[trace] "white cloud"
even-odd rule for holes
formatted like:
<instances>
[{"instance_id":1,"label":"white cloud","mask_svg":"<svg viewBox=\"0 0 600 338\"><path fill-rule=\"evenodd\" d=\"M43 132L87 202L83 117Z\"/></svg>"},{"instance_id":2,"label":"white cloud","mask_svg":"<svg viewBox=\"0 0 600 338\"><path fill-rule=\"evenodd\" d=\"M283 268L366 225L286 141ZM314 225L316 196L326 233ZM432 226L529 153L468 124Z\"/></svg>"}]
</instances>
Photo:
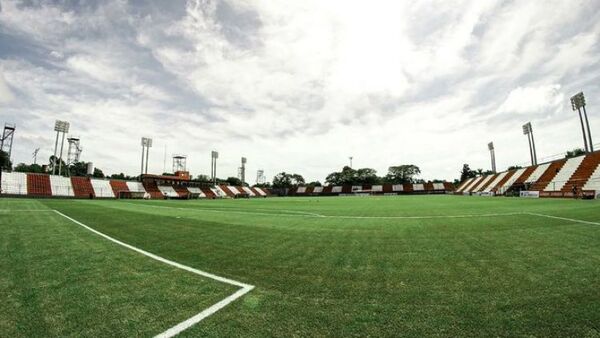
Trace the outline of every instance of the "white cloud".
<instances>
[{"instance_id":1,"label":"white cloud","mask_svg":"<svg viewBox=\"0 0 600 338\"><path fill-rule=\"evenodd\" d=\"M235 176L240 156L249 157L249 170L265 169L269 177L282 170L302 173L310 180L322 178L346 163L351 154L356 166L372 166L383 175L388 166L410 162L421 166L425 178L455 178L464 161L475 167L489 167L485 143L495 141L499 168L526 161L527 155L520 134L520 125L530 119L539 131L540 153L557 153L580 144L578 135L569 131L576 122L568 111L568 95L580 90L598 96L600 11L594 1L538 3L506 3L497 1L417 2L372 1L321 1L269 2L250 0L230 2L190 1L177 11L144 7L178 5L174 3L155 3L140 8L122 1L103 2L89 8L67 8L56 5L18 6L12 1L2 2L0 29L24 45L0 57L5 81L0 76L0 116L7 121L17 120L27 141L16 142L16 161L27 161L32 147L52 140L48 127L55 118L69 119L84 143L84 157L110 172L137 173L138 137L151 134L156 140L151 155L152 172L162 171L164 145L169 153L188 153L190 170L196 174L209 172L209 150L220 150L220 176ZM7 84L13 89L10 101L5 100ZM600 121L591 120L593 130L600 128Z\"/></svg>"}]
</instances>

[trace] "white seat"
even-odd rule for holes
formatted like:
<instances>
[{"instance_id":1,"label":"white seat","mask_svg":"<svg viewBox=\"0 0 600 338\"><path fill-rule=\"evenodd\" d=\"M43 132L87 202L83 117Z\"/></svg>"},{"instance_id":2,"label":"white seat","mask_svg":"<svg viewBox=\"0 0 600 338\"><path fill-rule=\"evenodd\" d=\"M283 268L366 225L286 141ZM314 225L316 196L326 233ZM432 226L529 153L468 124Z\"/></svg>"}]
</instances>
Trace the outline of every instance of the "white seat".
<instances>
[{"instance_id":1,"label":"white seat","mask_svg":"<svg viewBox=\"0 0 600 338\"><path fill-rule=\"evenodd\" d=\"M301 194L302 194L306 192L306 187L298 187L296 193Z\"/></svg>"},{"instance_id":2,"label":"white seat","mask_svg":"<svg viewBox=\"0 0 600 338\"><path fill-rule=\"evenodd\" d=\"M235 195L241 194L241 192L234 186L227 186L228 189Z\"/></svg>"},{"instance_id":3,"label":"white seat","mask_svg":"<svg viewBox=\"0 0 600 338\"><path fill-rule=\"evenodd\" d=\"M433 183L433 189L436 190L445 190L445 188L444 183Z\"/></svg>"},{"instance_id":4,"label":"white seat","mask_svg":"<svg viewBox=\"0 0 600 338\"><path fill-rule=\"evenodd\" d=\"M522 168L520 169L519 169L511 176L508 179L503 185L503 186L498 187L497 190L499 194L504 194L523 174L527 169L528 168Z\"/></svg>"},{"instance_id":5,"label":"white seat","mask_svg":"<svg viewBox=\"0 0 600 338\"><path fill-rule=\"evenodd\" d=\"M27 195L27 176L25 173L17 172L2 172L2 179L0 183L0 189L3 194L22 195Z\"/></svg>"},{"instance_id":6,"label":"white seat","mask_svg":"<svg viewBox=\"0 0 600 338\"><path fill-rule=\"evenodd\" d=\"M131 182L129 180L126 184L130 192L141 192L145 193L146 191L142 183L140 182Z\"/></svg>"},{"instance_id":7,"label":"white seat","mask_svg":"<svg viewBox=\"0 0 600 338\"><path fill-rule=\"evenodd\" d=\"M531 183L535 183L543 174L548 168L550 165L550 163L546 163L538 166L531 174L526 180L526 182Z\"/></svg>"},{"instance_id":8,"label":"white seat","mask_svg":"<svg viewBox=\"0 0 600 338\"><path fill-rule=\"evenodd\" d=\"M115 196L111 186L108 180L95 179L91 179L91 184L94 191L95 196L99 198L114 198Z\"/></svg>"},{"instance_id":9,"label":"white seat","mask_svg":"<svg viewBox=\"0 0 600 338\"><path fill-rule=\"evenodd\" d=\"M336 186L332 187L332 193L341 193L342 191L342 186Z\"/></svg>"},{"instance_id":10,"label":"white seat","mask_svg":"<svg viewBox=\"0 0 600 338\"><path fill-rule=\"evenodd\" d=\"M560 170L554 177L551 182L548 183L544 190L545 191L560 191L565 185L580 165L583 160L584 160L585 156L580 156L578 157L571 158L566 161Z\"/></svg>"},{"instance_id":11,"label":"white seat","mask_svg":"<svg viewBox=\"0 0 600 338\"><path fill-rule=\"evenodd\" d=\"M210 189L216 196L217 197L221 198L227 196L224 191L217 186L218 187L211 187Z\"/></svg>"},{"instance_id":12,"label":"white seat","mask_svg":"<svg viewBox=\"0 0 600 338\"><path fill-rule=\"evenodd\" d=\"M190 193L194 194L198 194L199 197L203 198L207 197L206 196L202 190L200 188L196 187L187 187L187 189Z\"/></svg>"},{"instance_id":13,"label":"white seat","mask_svg":"<svg viewBox=\"0 0 600 338\"><path fill-rule=\"evenodd\" d=\"M586 183L583 187L583 190L593 190L600 191L600 165L598 165Z\"/></svg>"},{"instance_id":14,"label":"white seat","mask_svg":"<svg viewBox=\"0 0 600 338\"><path fill-rule=\"evenodd\" d=\"M50 180L50 184L52 196L68 196L73 197L74 193L72 185L70 178L56 175L49 175Z\"/></svg>"},{"instance_id":15,"label":"white seat","mask_svg":"<svg viewBox=\"0 0 600 338\"><path fill-rule=\"evenodd\" d=\"M383 190L383 186L381 185L373 185L371 189L374 192L382 192Z\"/></svg>"},{"instance_id":16,"label":"white seat","mask_svg":"<svg viewBox=\"0 0 600 338\"><path fill-rule=\"evenodd\" d=\"M402 192L403 190L403 185L401 184L396 184L392 186L392 190L395 192Z\"/></svg>"},{"instance_id":17,"label":"white seat","mask_svg":"<svg viewBox=\"0 0 600 338\"><path fill-rule=\"evenodd\" d=\"M322 193L323 191L323 187L321 186L316 186L315 188L314 186L313 193Z\"/></svg>"},{"instance_id":18,"label":"white seat","mask_svg":"<svg viewBox=\"0 0 600 338\"><path fill-rule=\"evenodd\" d=\"M267 195L262 189L258 187L254 187L254 188L261 196L265 196Z\"/></svg>"},{"instance_id":19,"label":"white seat","mask_svg":"<svg viewBox=\"0 0 600 338\"><path fill-rule=\"evenodd\" d=\"M413 184L413 191L423 191L424 189L424 184Z\"/></svg>"},{"instance_id":20,"label":"white seat","mask_svg":"<svg viewBox=\"0 0 600 338\"><path fill-rule=\"evenodd\" d=\"M244 186L244 187L241 188L250 196L256 196L256 194L249 188Z\"/></svg>"},{"instance_id":21,"label":"white seat","mask_svg":"<svg viewBox=\"0 0 600 338\"><path fill-rule=\"evenodd\" d=\"M174 189L172 186L158 186L158 188L164 196L171 197L179 197L179 195Z\"/></svg>"},{"instance_id":22,"label":"white seat","mask_svg":"<svg viewBox=\"0 0 600 338\"><path fill-rule=\"evenodd\" d=\"M494 176L493 174L491 175L483 176L485 177L478 182L470 191L471 192L477 192L481 190L492 178Z\"/></svg>"},{"instance_id":23,"label":"white seat","mask_svg":"<svg viewBox=\"0 0 600 338\"><path fill-rule=\"evenodd\" d=\"M500 174L484 189L483 188L483 192L491 192L500 182L508 173L508 171L507 171Z\"/></svg>"}]
</instances>

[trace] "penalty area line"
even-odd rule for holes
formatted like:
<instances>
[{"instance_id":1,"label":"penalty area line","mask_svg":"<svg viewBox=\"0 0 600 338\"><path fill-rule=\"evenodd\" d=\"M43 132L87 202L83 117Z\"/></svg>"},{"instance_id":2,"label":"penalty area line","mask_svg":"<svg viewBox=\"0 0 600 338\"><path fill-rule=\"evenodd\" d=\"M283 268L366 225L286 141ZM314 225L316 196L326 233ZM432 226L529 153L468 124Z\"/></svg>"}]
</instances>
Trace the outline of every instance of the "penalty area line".
<instances>
[{"instance_id":1,"label":"penalty area line","mask_svg":"<svg viewBox=\"0 0 600 338\"><path fill-rule=\"evenodd\" d=\"M549 215L536 213L529 213L529 212L525 214L536 216L548 218L563 220L568 221L585 224L594 225L599 225L600 227L600 223L596 222L581 220L575 219Z\"/></svg>"},{"instance_id":2,"label":"penalty area line","mask_svg":"<svg viewBox=\"0 0 600 338\"><path fill-rule=\"evenodd\" d=\"M214 304L195 315L157 335L155 337L165 338L172 337L191 327L206 318L215 313L234 301L243 296L252 290L255 286L219 276L184 265L167 259L118 240L94 229L64 214L57 210L50 210L80 226L108 240L153 259L168 265L211 279L227 284L236 286L242 288L229 296Z\"/></svg>"}]
</instances>

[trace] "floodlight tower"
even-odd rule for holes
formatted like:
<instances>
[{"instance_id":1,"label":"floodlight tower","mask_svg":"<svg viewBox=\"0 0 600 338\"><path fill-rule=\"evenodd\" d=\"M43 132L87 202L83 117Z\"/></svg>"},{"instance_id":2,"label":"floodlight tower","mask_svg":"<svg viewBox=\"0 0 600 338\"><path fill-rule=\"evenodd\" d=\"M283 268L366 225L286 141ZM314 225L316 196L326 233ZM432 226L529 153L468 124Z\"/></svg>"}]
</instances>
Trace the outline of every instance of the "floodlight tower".
<instances>
[{"instance_id":1,"label":"floodlight tower","mask_svg":"<svg viewBox=\"0 0 600 338\"><path fill-rule=\"evenodd\" d=\"M585 98L583 92L580 92L570 98L572 109L573 111L577 110L579 114L582 131L584 142L586 152L594 152L592 138L587 115ZM583 119L585 117L585 124L587 128L587 140L586 137L586 128L584 128L584 123ZM583 117L581 111L583 108ZM589 147L587 146L589 142Z\"/></svg>"},{"instance_id":2,"label":"floodlight tower","mask_svg":"<svg viewBox=\"0 0 600 338\"><path fill-rule=\"evenodd\" d=\"M211 174L214 186L215 184L216 186L216 179L217 181L216 174L216 164L219 154L217 151L212 151L211 154Z\"/></svg>"},{"instance_id":3,"label":"floodlight tower","mask_svg":"<svg viewBox=\"0 0 600 338\"><path fill-rule=\"evenodd\" d=\"M9 161L10 161L12 150L13 138L16 125L14 124L5 123L4 129L3 132L2 137L0 140L0 150L5 152L7 155Z\"/></svg>"},{"instance_id":4,"label":"floodlight tower","mask_svg":"<svg viewBox=\"0 0 600 338\"><path fill-rule=\"evenodd\" d=\"M258 184L262 184L266 182L266 179L264 175L264 171L263 169L259 169L258 171L257 169L257 174L256 183Z\"/></svg>"},{"instance_id":5,"label":"floodlight tower","mask_svg":"<svg viewBox=\"0 0 600 338\"><path fill-rule=\"evenodd\" d=\"M73 164L74 163L79 162L80 156L82 149L80 145L80 138L75 136L71 136L67 138L67 140L69 144L67 156L67 165Z\"/></svg>"},{"instance_id":6,"label":"floodlight tower","mask_svg":"<svg viewBox=\"0 0 600 338\"><path fill-rule=\"evenodd\" d=\"M531 158L531 161L532 165L537 165L537 157L534 138L532 128L530 121L522 126L523 132L523 134L528 136L530 154Z\"/></svg>"},{"instance_id":7,"label":"floodlight tower","mask_svg":"<svg viewBox=\"0 0 600 338\"><path fill-rule=\"evenodd\" d=\"M141 175L146 174L147 174L148 170L148 168L149 148L152 147L152 139L147 137L142 137L141 140L142 151L141 172L140 178L141 180ZM144 159L144 155L145 153L145 157Z\"/></svg>"},{"instance_id":8,"label":"floodlight tower","mask_svg":"<svg viewBox=\"0 0 600 338\"><path fill-rule=\"evenodd\" d=\"M350 168L352 168L352 166L353 156L350 156L349 159L350 164Z\"/></svg>"},{"instance_id":9,"label":"floodlight tower","mask_svg":"<svg viewBox=\"0 0 600 338\"><path fill-rule=\"evenodd\" d=\"M176 154L172 156L173 162L173 173L175 173L179 171L186 171L186 169L187 155L180 155Z\"/></svg>"},{"instance_id":10,"label":"floodlight tower","mask_svg":"<svg viewBox=\"0 0 600 338\"><path fill-rule=\"evenodd\" d=\"M495 155L493 142L489 142L491 143L488 143L488 148L490 152L491 158L492 169L493 173L496 173L496 168Z\"/></svg>"},{"instance_id":11,"label":"floodlight tower","mask_svg":"<svg viewBox=\"0 0 600 338\"><path fill-rule=\"evenodd\" d=\"M60 135L62 132L62 138L60 151L58 175L60 175L62 168L62 157L64 142L65 135L69 132L70 123L65 121L56 120L54 129L57 133L56 137L54 153L53 162L53 168L52 175L56 174L56 163L57 159L58 141Z\"/></svg>"},{"instance_id":12,"label":"floodlight tower","mask_svg":"<svg viewBox=\"0 0 600 338\"><path fill-rule=\"evenodd\" d=\"M239 168L239 172L238 172L240 180L242 181L242 185L245 185L245 164L247 163L247 159L244 157L242 157L241 160L241 167Z\"/></svg>"},{"instance_id":13,"label":"floodlight tower","mask_svg":"<svg viewBox=\"0 0 600 338\"><path fill-rule=\"evenodd\" d=\"M32 154L33 162L34 160L33 164L37 164L37 156L40 149L41 148L36 148Z\"/></svg>"}]
</instances>

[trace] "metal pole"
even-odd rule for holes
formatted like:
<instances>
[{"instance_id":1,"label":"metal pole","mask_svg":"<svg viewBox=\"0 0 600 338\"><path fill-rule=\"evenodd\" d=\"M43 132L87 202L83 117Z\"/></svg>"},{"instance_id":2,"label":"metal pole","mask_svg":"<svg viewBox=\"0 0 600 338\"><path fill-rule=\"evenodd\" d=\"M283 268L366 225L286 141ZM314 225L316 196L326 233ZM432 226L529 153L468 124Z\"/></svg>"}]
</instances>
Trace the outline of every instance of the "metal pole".
<instances>
[{"instance_id":1,"label":"metal pole","mask_svg":"<svg viewBox=\"0 0 600 338\"><path fill-rule=\"evenodd\" d=\"M531 136L531 143L533 150L533 165L538 165L537 158L535 143L532 129L530 132Z\"/></svg>"},{"instance_id":2,"label":"metal pole","mask_svg":"<svg viewBox=\"0 0 600 338\"><path fill-rule=\"evenodd\" d=\"M491 152L492 169L493 173L496 173L495 155L495 152L493 148L490 152Z\"/></svg>"},{"instance_id":3,"label":"metal pole","mask_svg":"<svg viewBox=\"0 0 600 338\"><path fill-rule=\"evenodd\" d=\"M144 150L145 146L143 145L142 145L142 153L141 164L140 179L141 181L141 178L144 173L144 154L145 148Z\"/></svg>"},{"instance_id":4,"label":"metal pole","mask_svg":"<svg viewBox=\"0 0 600 338\"><path fill-rule=\"evenodd\" d=\"M530 133L527 134L528 138L529 146L531 160L531 164L534 165L535 165L534 157L533 152L532 144L532 140L530 136Z\"/></svg>"},{"instance_id":5,"label":"metal pole","mask_svg":"<svg viewBox=\"0 0 600 338\"><path fill-rule=\"evenodd\" d=\"M149 173L148 172L148 167L149 151L149 146L147 146L146 149L146 159L145 170L145 174Z\"/></svg>"},{"instance_id":6,"label":"metal pole","mask_svg":"<svg viewBox=\"0 0 600 338\"><path fill-rule=\"evenodd\" d=\"M587 128L587 133L589 141L589 147L591 152L595 151L594 150L593 145L591 134L587 114L584 104L583 109L584 115Z\"/></svg>"},{"instance_id":7,"label":"metal pole","mask_svg":"<svg viewBox=\"0 0 600 338\"><path fill-rule=\"evenodd\" d=\"M587 143L585 130L582 116L580 108L577 108L579 114L582 131L583 138L585 147L585 151L588 152L589 152L588 145Z\"/></svg>"},{"instance_id":8,"label":"metal pole","mask_svg":"<svg viewBox=\"0 0 600 338\"><path fill-rule=\"evenodd\" d=\"M61 146L60 150L59 165L59 169L58 174L60 177L61 173L62 165L62 160L63 148L64 144L65 132L63 132L62 135Z\"/></svg>"},{"instance_id":9,"label":"metal pole","mask_svg":"<svg viewBox=\"0 0 600 338\"><path fill-rule=\"evenodd\" d=\"M55 147L53 159L53 167L52 174L54 175L56 172L56 164L57 148L58 144L59 132L57 131L56 139L55 143Z\"/></svg>"},{"instance_id":10,"label":"metal pole","mask_svg":"<svg viewBox=\"0 0 600 338\"><path fill-rule=\"evenodd\" d=\"M214 162L214 185L216 186L217 181L216 174L216 163L217 159L215 157Z\"/></svg>"}]
</instances>

